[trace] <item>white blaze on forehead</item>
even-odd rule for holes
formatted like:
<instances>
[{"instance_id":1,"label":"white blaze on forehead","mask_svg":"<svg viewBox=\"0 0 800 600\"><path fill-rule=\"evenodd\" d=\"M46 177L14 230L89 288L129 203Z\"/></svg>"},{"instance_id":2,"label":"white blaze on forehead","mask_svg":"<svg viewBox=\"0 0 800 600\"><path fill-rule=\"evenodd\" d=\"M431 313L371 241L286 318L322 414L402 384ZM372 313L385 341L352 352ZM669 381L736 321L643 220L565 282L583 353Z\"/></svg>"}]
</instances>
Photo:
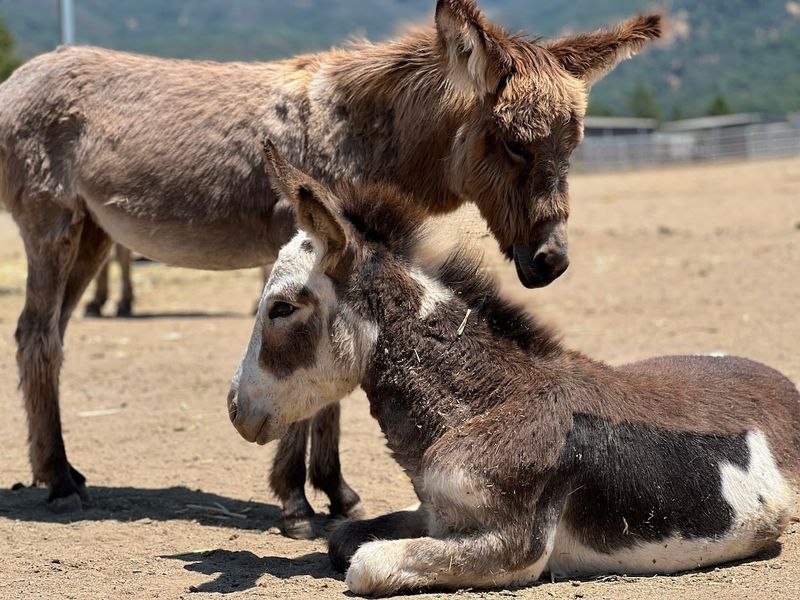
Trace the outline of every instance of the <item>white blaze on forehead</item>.
<instances>
[{"instance_id":1,"label":"white blaze on forehead","mask_svg":"<svg viewBox=\"0 0 800 600\"><path fill-rule=\"evenodd\" d=\"M301 229L280 251L265 288L265 294L275 295L286 291L290 288L298 287L306 284L314 268L319 253L310 236Z\"/></svg>"},{"instance_id":2,"label":"white blaze on forehead","mask_svg":"<svg viewBox=\"0 0 800 600\"><path fill-rule=\"evenodd\" d=\"M454 299L453 293L439 281L431 277L418 269L412 269L409 274L422 288L423 294L418 314L418 319L425 319L441 304L445 304Z\"/></svg>"}]
</instances>

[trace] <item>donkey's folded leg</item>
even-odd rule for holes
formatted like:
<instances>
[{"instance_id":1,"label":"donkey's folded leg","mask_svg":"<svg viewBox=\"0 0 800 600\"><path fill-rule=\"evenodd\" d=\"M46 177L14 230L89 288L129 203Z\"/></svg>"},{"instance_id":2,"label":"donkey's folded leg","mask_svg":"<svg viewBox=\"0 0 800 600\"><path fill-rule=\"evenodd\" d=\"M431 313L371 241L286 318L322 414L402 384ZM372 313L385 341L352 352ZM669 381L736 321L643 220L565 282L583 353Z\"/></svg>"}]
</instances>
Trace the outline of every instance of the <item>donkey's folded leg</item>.
<instances>
[{"instance_id":1,"label":"donkey's folded leg","mask_svg":"<svg viewBox=\"0 0 800 600\"><path fill-rule=\"evenodd\" d=\"M362 545L375 540L391 540L421 537L428 534L426 507L422 506L415 510L405 510L387 514L376 518L362 521L345 521L335 529L329 540L329 556L333 566L336 570L342 572L347 569L353 556Z\"/></svg>"},{"instance_id":2,"label":"donkey's folded leg","mask_svg":"<svg viewBox=\"0 0 800 600\"><path fill-rule=\"evenodd\" d=\"M541 538L529 531L489 531L468 535L454 535L442 538L429 537L388 541L374 541L362 545L353 557L346 578L348 587L353 593L370 596L384 596L396 593L432 588L451 590L467 588L488 588L529 583L538 579L546 566L553 548L555 529L554 524Z\"/></svg>"},{"instance_id":3,"label":"donkey's folded leg","mask_svg":"<svg viewBox=\"0 0 800 600\"><path fill-rule=\"evenodd\" d=\"M312 419L311 432L311 451L309 465L309 479L314 487L323 491L330 498L330 515L335 516L341 516L349 518L363 518L364 512L358 495L345 481L341 472L341 466L339 454L340 421L340 403L335 403L320 410Z\"/></svg>"},{"instance_id":4,"label":"donkey's folded leg","mask_svg":"<svg viewBox=\"0 0 800 600\"><path fill-rule=\"evenodd\" d=\"M306 468L305 461L310 419L291 424L286 434L280 440L269 479L271 487L282 503L282 515L284 531L287 536L298 539L312 538L314 534L311 522L314 512L305 495Z\"/></svg>"}]
</instances>

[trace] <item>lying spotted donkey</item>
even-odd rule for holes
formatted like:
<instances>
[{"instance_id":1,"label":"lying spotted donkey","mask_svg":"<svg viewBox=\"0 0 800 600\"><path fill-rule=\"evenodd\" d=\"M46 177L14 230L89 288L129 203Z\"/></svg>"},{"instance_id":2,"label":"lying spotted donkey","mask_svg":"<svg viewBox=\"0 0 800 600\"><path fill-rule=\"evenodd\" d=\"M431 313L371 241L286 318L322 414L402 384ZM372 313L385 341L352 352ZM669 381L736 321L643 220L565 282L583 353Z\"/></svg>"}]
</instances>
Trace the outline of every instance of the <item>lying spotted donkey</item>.
<instances>
[{"instance_id":1,"label":"lying spotted donkey","mask_svg":"<svg viewBox=\"0 0 800 600\"><path fill-rule=\"evenodd\" d=\"M416 509L343 524L330 539L330 555L336 567L347 568L347 586L357 594L382 595L424 588L494 587L535 582L544 571L560 577L608 573L647 574L675 572L750 557L774 543L789 521L800 462L800 396L794 385L775 370L747 359L686 356L663 357L614 368L566 349L530 315L506 302L469 253L460 250L433 264L419 257L422 235L414 209L393 191L374 187L331 192L292 167L267 144L268 163L281 194L295 205L301 230L281 252L263 294L252 339L232 383L229 405L231 420L259 424L258 443L278 439L289 426L362 385L396 460L410 475L422 505Z\"/></svg>"}]
</instances>

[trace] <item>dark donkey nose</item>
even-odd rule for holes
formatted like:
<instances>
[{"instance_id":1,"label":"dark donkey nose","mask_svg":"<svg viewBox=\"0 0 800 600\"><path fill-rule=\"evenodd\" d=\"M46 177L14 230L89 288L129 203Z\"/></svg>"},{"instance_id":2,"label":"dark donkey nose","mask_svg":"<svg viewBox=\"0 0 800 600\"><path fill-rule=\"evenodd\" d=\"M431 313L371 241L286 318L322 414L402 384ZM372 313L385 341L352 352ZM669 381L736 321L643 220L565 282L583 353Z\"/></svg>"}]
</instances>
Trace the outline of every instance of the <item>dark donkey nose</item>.
<instances>
[{"instance_id":1,"label":"dark donkey nose","mask_svg":"<svg viewBox=\"0 0 800 600\"><path fill-rule=\"evenodd\" d=\"M513 249L513 256L518 276L522 284L528 288L544 287L564 273L569 266L568 245L565 220L552 220L542 223L538 228L533 241L527 244L514 244Z\"/></svg>"},{"instance_id":2,"label":"dark donkey nose","mask_svg":"<svg viewBox=\"0 0 800 600\"><path fill-rule=\"evenodd\" d=\"M569 260L568 253L560 249L546 248L539 251L534 255L533 262L533 267L542 279L552 282L566 271L569 265Z\"/></svg>"}]
</instances>

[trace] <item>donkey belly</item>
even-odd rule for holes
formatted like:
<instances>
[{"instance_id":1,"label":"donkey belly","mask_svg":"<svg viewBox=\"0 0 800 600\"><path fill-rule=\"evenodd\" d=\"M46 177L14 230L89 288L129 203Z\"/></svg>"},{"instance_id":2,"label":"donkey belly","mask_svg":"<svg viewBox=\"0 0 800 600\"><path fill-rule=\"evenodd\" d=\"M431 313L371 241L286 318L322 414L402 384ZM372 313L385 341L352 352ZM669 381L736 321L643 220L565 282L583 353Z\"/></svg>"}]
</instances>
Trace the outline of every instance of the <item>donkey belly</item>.
<instances>
[{"instance_id":1,"label":"donkey belly","mask_svg":"<svg viewBox=\"0 0 800 600\"><path fill-rule=\"evenodd\" d=\"M213 270L226 270L261 266L273 263L281 246L288 240L294 230L293 215L281 205L266 214L257 212L248 218L237 216L212 218L200 220L167 218L154 219L136 216L124 209L114 206L113 197L111 202L104 203L88 200L87 205L92 216L103 229L114 240L149 258L172 265L190 268Z\"/></svg>"},{"instance_id":2,"label":"donkey belly","mask_svg":"<svg viewBox=\"0 0 800 600\"><path fill-rule=\"evenodd\" d=\"M639 425L609 423L591 415L576 415L565 460L574 477L557 533L548 569L556 575L571 576L610 573L638 574L671 573L744 558L753 555L773 543L787 525L791 504L790 490L778 468L763 432L755 430L729 436L667 431Z\"/></svg>"},{"instance_id":3,"label":"donkey belly","mask_svg":"<svg viewBox=\"0 0 800 600\"><path fill-rule=\"evenodd\" d=\"M670 536L657 541L637 543L631 547L618 549L604 553L583 544L567 526L563 525L558 528L553 551L547 570L557 578L583 577L607 574L642 575L675 573L746 558L764 548L764 543L756 543L753 535L731 532L721 538L687 538L676 535Z\"/></svg>"}]
</instances>

